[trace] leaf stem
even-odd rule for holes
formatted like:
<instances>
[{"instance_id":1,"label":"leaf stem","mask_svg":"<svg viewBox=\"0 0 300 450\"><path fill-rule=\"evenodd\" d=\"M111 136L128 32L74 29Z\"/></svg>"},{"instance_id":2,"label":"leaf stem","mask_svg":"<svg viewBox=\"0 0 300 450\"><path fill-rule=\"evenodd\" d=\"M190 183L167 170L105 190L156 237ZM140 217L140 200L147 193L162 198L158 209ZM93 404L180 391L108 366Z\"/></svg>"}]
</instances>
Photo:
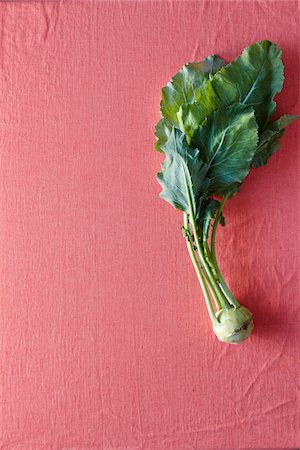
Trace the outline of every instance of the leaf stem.
<instances>
[{"instance_id":1,"label":"leaf stem","mask_svg":"<svg viewBox=\"0 0 300 450\"><path fill-rule=\"evenodd\" d=\"M211 270L213 276L218 286L222 291L222 294L225 295L223 291L219 281L216 275L216 272L214 267L211 261L210 252L208 245L206 241L203 241L203 244L204 256ZM212 293L218 310L222 310L222 306L215 292L211 286L209 287L212 289Z\"/></svg>"},{"instance_id":2,"label":"leaf stem","mask_svg":"<svg viewBox=\"0 0 300 450\"><path fill-rule=\"evenodd\" d=\"M195 270L202 289L203 293L206 303L208 311L212 324L217 324L218 322L217 317L216 319L215 313L209 294L206 284L197 259L190 238L190 236L186 236L185 238L190 257L192 261ZM189 222L188 215L184 212L184 228L189 231Z\"/></svg>"},{"instance_id":3,"label":"leaf stem","mask_svg":"<svg viewBox=\"0 0 300 450\"><path fill-rule=\"evenodd\" d=\"M213 294L216 299L216 301L220 303L223 310L227 310L231 307L226 298L221 291L216 282L211 272L208 264L204 255L202 247L199 241L199 237L198 236L196 223L193 211L193 207L189 190L189 189L186 183L187 194L190 213L188 216L189 221L190 221L197 250L198 251L198 255L200 262L203 267L204 274L211 288Z\"/></svg>"},{"instance_id":4,"label":"leaf stem","mask_svg":"<svg viewBox=\"0 0 300 450\"><path fill-rule=\"evenodd\" d=\"M216 256L215 247L216 235L217 227L220 223L222 211L225 203L229 196L229 193L222 198L215 218L212 231L211 240L211 246L210 253L208 250L208 256L214 268L215 276L219 282L222 289L226 297L230 303L235 307L239 307L240 305L231 292L228 287L220 271L217 260Z\"/></svg>"}]
</instances>

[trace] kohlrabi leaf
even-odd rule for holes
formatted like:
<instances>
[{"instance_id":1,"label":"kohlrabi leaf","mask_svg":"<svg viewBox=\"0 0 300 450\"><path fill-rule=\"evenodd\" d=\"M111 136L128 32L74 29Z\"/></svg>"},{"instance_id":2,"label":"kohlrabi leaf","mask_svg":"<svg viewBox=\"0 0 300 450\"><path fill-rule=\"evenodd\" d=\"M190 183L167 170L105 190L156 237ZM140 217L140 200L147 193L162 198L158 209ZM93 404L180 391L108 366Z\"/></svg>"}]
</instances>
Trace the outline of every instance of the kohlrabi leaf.
<instances>
[{"instance_id":1,"label":"kohlrabi leaf","mask_svg":"<svg viewBox=\"0 0 300 450\"><path fill-rule=\"evenodd\" d=\"M204 120L205 119L204 108L202 111L200 107L197 103L187 104L188 103L181 105L177 115L178 117L178 126L181 131L186 135L188 142L189 142L195 131Z\"/></svg>"},{"instance_id":2,"label":"kohlrabi leaf","mask_svg":"<svg viewBox=\"0 0 300 450\"><path fill-rule=\"evenodd\" d=\"M198 90L207 82L210 76L215 74L219 69L225 65L224 61L215 55L211 55L197 63L191 63L184 65L181 69L162 90L161 111L162 117L155 127L155 132L156 140L154 147L156 150L162 152L162 147L166 142L170 133L172 126L179 128L177 113L183 103L193 103Z\"/></svg>"},{"instance_id":3,"label":"kohlrabi leaf","mask_svg":"<svg viewBox=\"0 0 300 450\"><path fill-rule=\"evenodd\" d=\"M199 158L199 149L193 149L187 144L185 136L180 130L173 128L168 140L162 149L167 157L162 164L162 171L157 174L157 179L163 189L159 196L167 201L175 208L198 217L201 204L201 196L206 190L210 180L206 177L207 165Z\"/></svg>"},{"instance_id":4,"label":"kohlrabi leaf","mask_svg":"<svg viewBox=\"0 0 300 450\"><path fill-rule=\"evenodd\" d=\"M198 91L198 97L199 101L195 101L194 103L190 104L186 103L182 104L177 114L178 120L178 126L182 132L186 134L188 142L192 136L194 132L202 123L213 111L223 107L223 103L218 97L215 92L212 88L210 81L208 81L205 86L205 95L203 95L203 91Z\"/></svg>"},{"instance_id":5,"label":"kohlrabi leaf","mask_svg":"<svg viewBox=\"0 0 300 450\"><path fill-rule=\"evenodd\" d=\"M206 240L208 239L209 228L211 221L215 216L218 208L220 204L220 202L212 198L206 198L202 201L200 209L199 218L197 222L198 228L201 234L203 239Z\"/></svg>"},{"instance_id":6,"label":"kohlrabi leaf","mask_svg":"<svg viewBox=\"0 0 300 450\"><path fill-rule=\"evenodd\" d=\"M210 178L210 182L207 192L212 195L223 195L228 194L237 189L248 173L255 152L258 139L257 126L253 107L240 104L235 104L228 107L217 110L212 113L195 132L192 138L191 143L193 147L199 149L200 157L207 165L208 170L206 175Z\"/></svg>"},{"instance_id":7,"label":"kohlrabi leaf","mask_svg":"<svg viewBox=\"0 0 300 450\"><path fill-rule=\"evenodd\" d=\"M157 151L162 152L163 152L162 148L161 148L167 141L171 133L173 127L171 122L167 119L161 118L157 124L155 126L155 130L154 134L156 138L156 142L154 143L154 147Z\"/></svg>"},{"instance_id":8,"label":"kohlrabi leaf","mask_svg":"<svg viewBox=\"0 0 300 450\"><path fill-rule=\"evenodd\" d=\"M260 137L257 149L251 165L254 169L267 163L268 159L277 151L280 145L280 139L284 133L286 126L290 123L296 119L300 118L300 116L284 115L274 122L269 123L267 127Z\"/></svg>"},{"instance_id":9,"label":"kohlrabi leaf","mask_svg":"<svg viewBox=\"0 0 300 450\"><path fill-rule=\"evenodd\" d=\"M181 105L187 103L193 103L197 94L198 89L202 87L208 80L210 74L215 74L225 63L221 59L214 55L210 55L198 63L191 63L184 65L181 69L162 90L161 111L162 116L172 121L175 126L178 122L177 113Z\"/></svg>"},{"instance_id":10,"label":"kohlrabi leaf","mask_svg":"<svg viewBox=\"0 0 300 450\"><path fill-rule=\"evenodd\" d=\"M189 105L190 102L182 102L182 105L178 112L179 127L190 138L198 125L215 110L223 106L228 106L237 102L253 106L255 111L256 119L259 126L259 134L263 131L266 124L273 113L276 105L273 99L276 94L281 91L283 82L283 65L281 59L281 50L274 44L266 40L264 40L253 44L245 48L241 55L236 58L233 62L223 67L206 83L195 92L195 101L194 105Z\"/></svg>"},{"instance_id":11,"label":"kohlrabi leaf","mask_svg":"<svg viewBox=\"0 0 300 450\"><path fill-rule=\"evenodd\" d=\"M227 105L238 102L248 105L252 105L254 107L257 123L262 130L275 109L274 96L281 91L283 82L283 66L281 58L281 50L274 44L267 40L263 40L245 48L241 55L217 73L211 81L212 86L215 91L217 96Z\"/></svg>"}]
</instances>

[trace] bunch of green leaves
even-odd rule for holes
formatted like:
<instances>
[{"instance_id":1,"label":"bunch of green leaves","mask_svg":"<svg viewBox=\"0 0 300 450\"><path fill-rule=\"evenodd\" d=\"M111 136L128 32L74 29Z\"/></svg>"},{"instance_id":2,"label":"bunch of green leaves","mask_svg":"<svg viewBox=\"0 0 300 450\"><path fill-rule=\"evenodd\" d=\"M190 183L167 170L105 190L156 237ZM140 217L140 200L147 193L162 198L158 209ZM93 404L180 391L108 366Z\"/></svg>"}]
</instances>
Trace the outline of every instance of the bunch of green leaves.
<instances>
[{"instance_id":1,"label":"bunch of green leaves","mask_svg":"<svg viewBox=\"0 0 300 450\"><path fill-rule=\"evenodd\" d=\"M269 158L279 147L279 142L287 125L299 116L285 115L275 121L271 121L276 107L274 96L281 91L284 79L281 51L275 44L265 39L246 47L240 56L228 65L216 55L211 55L200 62L186 64L181 69L162 90L162 97L160 106L161 118L155 128L155 149L165 154L166 158L162 165L162 171L156 176L163 189L160 196L176 208L194 216L202 230L208 229L200 226L214 218L218 205L215 196L228 198L236 194L250 169L266 164Z\"/></svg>"}]
</instances>

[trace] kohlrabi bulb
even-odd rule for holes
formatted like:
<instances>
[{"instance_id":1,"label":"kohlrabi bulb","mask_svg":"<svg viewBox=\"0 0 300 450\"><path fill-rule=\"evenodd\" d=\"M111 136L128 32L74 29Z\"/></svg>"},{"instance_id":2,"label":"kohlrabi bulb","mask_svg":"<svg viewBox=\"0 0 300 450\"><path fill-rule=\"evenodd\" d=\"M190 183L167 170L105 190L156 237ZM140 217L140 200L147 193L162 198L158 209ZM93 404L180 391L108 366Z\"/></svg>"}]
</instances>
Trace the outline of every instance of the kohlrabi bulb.
<instances>
[{"instance_id":1,"label":"kohlrabi bulb","mask_svg":"<svg viewBox=\"0 0 300 450\"><path fill-rule=\"evenodd\" d=\"M251 333L253 329L253 323L252 314L246 307L240 306L236 308L232 308L228 310L220 310L217 315L218 323L213 326L214 331L218 339L223 342L233 344L237 344L241 342L247 338Z\"/></svg>"}]
</instances>

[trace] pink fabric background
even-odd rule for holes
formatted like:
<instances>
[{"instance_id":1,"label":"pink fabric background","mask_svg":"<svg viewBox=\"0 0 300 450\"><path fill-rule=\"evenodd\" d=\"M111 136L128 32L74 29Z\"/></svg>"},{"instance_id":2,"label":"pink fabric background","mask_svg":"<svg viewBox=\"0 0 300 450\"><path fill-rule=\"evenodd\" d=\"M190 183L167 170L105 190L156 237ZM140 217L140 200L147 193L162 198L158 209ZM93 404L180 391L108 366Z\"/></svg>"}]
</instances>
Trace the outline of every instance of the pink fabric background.
<instances>
[{"instance_id":1,"label":"pink fabric background","mask_svg":"<svg viewBox=\"0 0 300 450\"><path fill-rule=\"evenodd\" d=\"M299 122L291 125L283 138L281 149L267 167L255 170L246 181L239 195L225 207L227 226L219 233L218 252L221 265L235 295L255 313L255 334L241 346L227 346L218 342L211 331L205 305L181 235L181 215L157 197L160 189L154 177L163 158L153 151L153 127L159 117L160 89L183 64L215 53L229 61L248 44L266 37L282 47L286 80L283 93L278 98L278 113L299 114L299 3L295 1L220 2L208 1L12 2L0 3L1 32L0 115L0 246L1 418L1 450L61 449L192 450L289 448L300 446L299 272L300 168Z\"/></svg>"}]
</instances>

